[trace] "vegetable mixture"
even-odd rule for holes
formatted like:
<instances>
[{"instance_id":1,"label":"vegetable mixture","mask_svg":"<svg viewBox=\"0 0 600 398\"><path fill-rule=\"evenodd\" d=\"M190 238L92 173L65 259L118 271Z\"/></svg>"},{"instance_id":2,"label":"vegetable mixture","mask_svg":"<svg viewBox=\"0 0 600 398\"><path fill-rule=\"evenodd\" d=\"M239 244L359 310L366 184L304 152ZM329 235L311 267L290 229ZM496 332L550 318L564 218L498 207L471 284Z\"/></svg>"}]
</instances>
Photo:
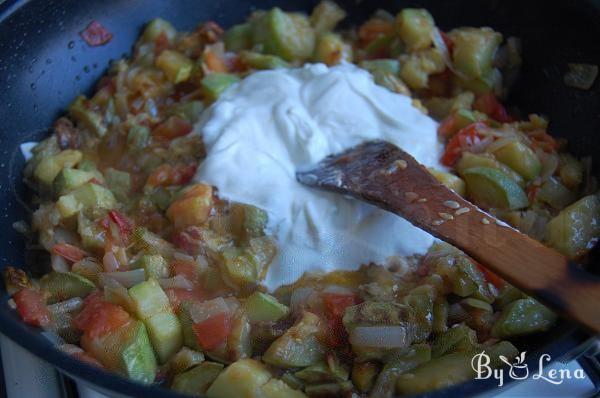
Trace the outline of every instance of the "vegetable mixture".
<instances>
[{"instance_id":1,"label":"vegetable mixture","mask_svg":"<svg viewBox=\"0 0 600 398\"><path fill-rule=\"evenodd\" d=\"M323 397L358 396L387 397L424 392L468 380L474 376L470 363L473 353L486 351L498 367L501 354L510 359L520 351L509 341L515 337L548 330L557 319L553 313L453 247L436 243L424 257L395 258L387 264L364 264L359 270L305 275L299 281L269 294L261 283L278 248L265 232L267 213L252 206L224 201L212 186L190 183L203 156L203 139L191 129L201 113L230 85L256 70L296 67L308 62L354 62L371 72L377 83L395 92L412 96L414 105L439 121L439 135L446 145L441 161L449 171L431 170L438 180L511 225L576 260L582 260L600 235L600 206L595 179L590 175L590 159L578 159L565 152L565 143L547 134L548 120L536 114L522 119L501 104L520 65L519 41L487 28L460 27L444 33L436 27L433 17L425 9L403 9L395 16L381 10L356 29L334 31L346 13L334 3L324 0L308 15L274 9L254 12L246 22L224 30L216 22L206 22L190 33L177 32L169 22L158 18L147 25L130 58L115 62L91 98L78 97L54 126L54 133L36 146L25 170L26 181L36 190L37 199L30 230L31 247L49 255L45 274L37 280L18 268L6 267L4 279L12 304L24 322L56 333L60 348L86 362L141 382L165 384L180 392L212 398L247 397Z\"/></svg>"}]
</instances>

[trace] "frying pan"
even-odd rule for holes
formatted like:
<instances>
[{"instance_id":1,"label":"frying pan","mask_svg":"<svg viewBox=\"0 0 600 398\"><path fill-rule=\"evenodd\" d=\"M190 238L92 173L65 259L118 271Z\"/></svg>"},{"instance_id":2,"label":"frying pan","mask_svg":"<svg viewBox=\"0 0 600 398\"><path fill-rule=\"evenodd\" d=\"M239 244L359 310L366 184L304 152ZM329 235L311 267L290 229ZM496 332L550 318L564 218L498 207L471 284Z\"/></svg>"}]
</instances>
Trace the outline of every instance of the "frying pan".
<instances>
[{"instance_id":1,"label":"frying pan","mask_svg":"<svg viewBox=\"0 0 600 398\"><path fill-rule=\"evenodd\" d=\"M19 143L38 140L48 134L48 128L79 93L91 93L96 81L105 73L110 61L128 55L145 22L157 16L170 20L179 30L191 30L201 21L214 20L225 26L240 22L254 9L278 6L288 10L310 10L318 0L253 1L249 0L200 1L196 0L33 0L28 1L0 0L0 220L0 269L8 265L27 267L33 274L43 272L47 260L30 252L26 257L24 240L11 226L14 221L30 219L27 204L30 193L22 182L23 159L19 151ZM438 25L445 29L463 25L492 27L508 36L514 35L523 39L524 64L522 74L508 101L526 113L537 112L551 116L550 133L570 140L570 150L579 156L593 155L600 147L600 83L587 92L564 86L563 76L568 63L600 64L600 1L456 0L434 1L382 1L337 0L349 12L348 25L363 21L379 7L394 13L404 6L426 7L434 16ZM0 332L72 377L113 396L182 397L157 386L143 386L84 364L54 349L52 343L38 331L25 325L6 303L8 298L5 293L0 298ZM519 348L528 352L527 358L530 368L535 368L540 354L547 353L554 359L579 354L585 347L590 337L564 322L548 333L515 342ZM492 394L498 391L495 380L469 381L425 396L446 397ZM115 35L106 46L90 48L77 35L93 20L98 20ZM600 261L593 259L591 266L599 268ZM597 158L595 172L599 173Z\"/></svg>"}]
</instances>

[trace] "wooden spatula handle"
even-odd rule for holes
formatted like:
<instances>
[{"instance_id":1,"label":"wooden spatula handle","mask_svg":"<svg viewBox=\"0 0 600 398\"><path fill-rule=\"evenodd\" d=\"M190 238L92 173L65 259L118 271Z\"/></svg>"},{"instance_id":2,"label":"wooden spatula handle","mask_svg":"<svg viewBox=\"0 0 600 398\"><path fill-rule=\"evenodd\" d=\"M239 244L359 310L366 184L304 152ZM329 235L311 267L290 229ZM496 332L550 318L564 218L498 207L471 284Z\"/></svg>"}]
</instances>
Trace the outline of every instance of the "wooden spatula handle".
<instances>
[{"instance_id":1,"label":"wooden spatula handle","mask_svg":"<svg viewBox=\"0 0 600 398\"><path fill-rule=\"evenodd\" d=\"M564 256L492 217L440 183L409 154L388 143L381 142L365 144L364 148L349 151L346 157L335 157L335 164L324 161L319 169L315 169L313 177L331 176L311 185L351 195L398 214L425 231L459 248L494 272L564 315L568 316L596 333L600 333L600 278L586 272L576 265L569 263Z\"/></svg>"}]
</instances>

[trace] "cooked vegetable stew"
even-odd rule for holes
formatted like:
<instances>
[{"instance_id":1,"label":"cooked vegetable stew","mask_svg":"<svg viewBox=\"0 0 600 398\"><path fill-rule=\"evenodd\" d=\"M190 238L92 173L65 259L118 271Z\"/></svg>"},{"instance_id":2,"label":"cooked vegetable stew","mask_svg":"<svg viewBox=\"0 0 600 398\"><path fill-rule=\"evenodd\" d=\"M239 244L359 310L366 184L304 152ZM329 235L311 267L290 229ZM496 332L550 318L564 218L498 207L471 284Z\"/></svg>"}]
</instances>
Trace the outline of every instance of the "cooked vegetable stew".
<instances>
[{"instance_id":1,"label":"cooked vegetable stew","mask_svg":"<svg viewBox=\"0 0 600 398\"><path fill-rule=\"evenodd\" d=\"M547 134L548 120L536 114L523 118L501 104L520 65L519 41L487 28L463 27L444 32L437 28L433 17L425 9L404 9L395 16L382 10L355 29L335 31L345 12L332 2L323 0L309 16L275 9L254 12L246 22L225 30L213 21L200 24L193 32L177 32L169 22L158 18L147 25L130 58L115 62L91 98L78 97L54 126L54 133L36 146L25 170L26 181L36 190L36 207L29 232L32 248L49 253L49 272L37 280L18 268L6 267L4 279L12 304L25 323L52 331L59 336L60 348L86 362L144 383L160 383L187 394L212 397L333 397L353 395L383 397L423 392L472 379L471 354L485 350L499 366L498 356L513 357L520 351L509 341L515 337L549 330L557 318L553 313L448 244L435 244L424 257L396 258L387 264L365 264L358 270L305 275L297 282L268 293L261 283L278 248L266 233L267 214L257 207L222 200L213 187L191 182L203 155L202 137L191 130L199 115L231 85L256 70L297 67L309 62L353 62L372 73L375 82L394 92L412 96L414 105L440 122L439 135L446 148L441 160L448 170L430 170L438 180L521 231L553 247L573 260L583 260L600 235L600 203L589 159L578 159L565 152L566 143Z\"/></svg>"}]
</instances>

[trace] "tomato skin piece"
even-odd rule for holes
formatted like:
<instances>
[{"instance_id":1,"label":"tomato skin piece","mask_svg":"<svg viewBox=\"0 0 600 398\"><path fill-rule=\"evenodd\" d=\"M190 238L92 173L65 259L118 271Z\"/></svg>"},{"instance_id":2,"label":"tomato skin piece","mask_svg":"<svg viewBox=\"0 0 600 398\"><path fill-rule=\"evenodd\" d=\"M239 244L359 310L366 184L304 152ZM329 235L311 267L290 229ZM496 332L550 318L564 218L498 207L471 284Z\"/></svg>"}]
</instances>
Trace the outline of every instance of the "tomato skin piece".
<instances>
[{"instance_id":1,"label":"tomato skin piece","mask_svg":"<svg viewBox=\"0 0 600 398\"><path fill-rule=\"evenodd\" d=\"M122 326L129 321L130 315L121 306L104 301L102 293L100 292L89 297L84 301L84 308L73 320L73 325L84 332L87 337L93 339L104 335Z\"/></svg>"},{"instance_id":2,"label":"tomato skin piece","mask_svg":"<svg viewBox=\"0 0 600 398\"><path fill-rule=\"evenodd\" d=\"M486 280L488 282L495 286L498 289L502 289L505 285L505 281L499 276L481 264L477 262L473 262L482 273L483 273Z\"/></svg>"},{"instance_id":3,"label":"tomato skin piece","mask_svg":"<svg viewBox=\"0 0 600 398\"><path fill-rule=\"evenodd\" d=\"M118 226L122 239L128 239L134 229L132 222L123 214L115 210L111 210L108 214L111 221L112 221Z\"/></svg>"},{"instance_id":4,"label":"tomato skin piece","mask_svg":"<svg viewBox=\"0 0 600 398\"><path fill-rule=\"evenodd\" d=\"M170 116L167 120L163 122L153 129L152 134L154 137L159 138L170 140L189 134L193 128L192 124L186 120L183 119L176 116Z\"/></svg>"},{"instance_id":5,"label":"tomato skin piece","mask_svg":"<svg viewBox=\"0 0 600 398\"><path fill-rule=\"evenodd\" d=\"M438 127L438 135L445 137L450 137L456 132L458 124L457 116L453 113L441 121Z\"/></svg>"},{"instance_id":6,"label":"tomato skin piece","mask_svg":"<svg viewBox=\"0 0 600 398\"><path fill-rule=\"evenodd\" d=\"M193 324L193 329L199 344L203 350L211 350L215 349L225 342L231 330L231 321L229 313L219 313L199 323Z\"/></svg>"},{"instance_id":7,"label":"tomato skin piece","mask_svg":"<svg viewBox=\"0 0 600 398\"><path fill-rule=\"evenodd\" d=\"M440 160L442 164L449 167L454 165L454 164L460 157L463 151L476 144L481 140L481 135L477 130L486 126L484 122L477 122L469 125L462 129L450 139L446 146L445 151Z\"/></svg>"},{"instance_id":8,"label":"tomato skin piece","mask_svg":"<svg viewBox=\"0 0 600 398\"><path fill-rule=\"evenodd\" d=\"M112 33L110 32L102 25L97 21L92 21L87 27L87 28L80 33L81 38L90 46L93 47L103 45L109 42L112 38Z\"/></svg>"},{"instance_id":9,"label":"tomato skin piece","mask_svg":"<svg viewBox=\"0 0 600 398\"><path fill-rule=\"evenodd\" d=\"M53 253L62 257L72 262L76 262L80 261L88 255L85 251L76 246L66 243L57 243L52 248Z\"/></svg>"},{"instance_id":10,"label":"tomato skin piece","mask_svg":"<svg viewBox=\"0 0 600 398\"><path fill-rule=\"evenodd\" d=\"M492 119L497 121L501 123L509 123L515 120L508 113L503 105L498 101L496 97L493 93L490 92L479 95L475 100L473 104L473 109L484 113Z\"/></svg>"},{"instance_id":11,"label":"tomato skin piece","mask_svg":"<svg viewBox=\"0 0 600 398\"><path fill-rule=\"evenodd\" d=\"M45 303L45 300L42 293L33 289L25 288L16 293L12 297L16 304L18 312L24 322L33 326L40 327L48 326L51 322L51 315Z\"/></svg>"}]
</instances>

